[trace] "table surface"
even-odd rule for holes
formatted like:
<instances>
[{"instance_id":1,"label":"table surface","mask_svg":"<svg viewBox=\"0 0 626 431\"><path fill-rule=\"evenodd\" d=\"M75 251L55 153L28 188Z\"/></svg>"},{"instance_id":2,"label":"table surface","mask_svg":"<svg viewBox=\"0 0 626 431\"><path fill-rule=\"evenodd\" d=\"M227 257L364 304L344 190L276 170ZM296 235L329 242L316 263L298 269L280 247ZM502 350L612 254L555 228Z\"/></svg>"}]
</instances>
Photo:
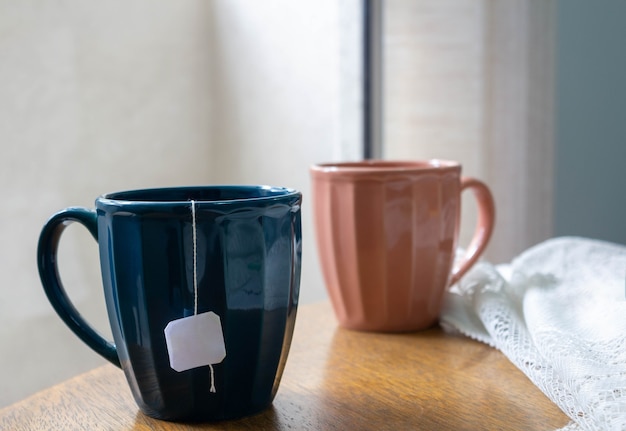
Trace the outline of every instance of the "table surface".
<instances>
[{"instance_id":1,"label":"table surface","mask_svg":"<svg viewBox=\"0 0 626 431\"><path fill-rule=\"evenodd\" d=\"M329 303L300 306L291 350L280 387L272 407L258 415L234 421L191 425L159 421L148 417L139 411L131 395L122 371L111 365L106 365L55 386L0 411L0 430L109 430L379 430L383 429L466 430L494 429L503 430L544 430L561 428L569 422L567 417L500 352L476 341L447 334L438 328L409 334L382 334L355 332L339 328Z\"/></svg>"}]
</instances>

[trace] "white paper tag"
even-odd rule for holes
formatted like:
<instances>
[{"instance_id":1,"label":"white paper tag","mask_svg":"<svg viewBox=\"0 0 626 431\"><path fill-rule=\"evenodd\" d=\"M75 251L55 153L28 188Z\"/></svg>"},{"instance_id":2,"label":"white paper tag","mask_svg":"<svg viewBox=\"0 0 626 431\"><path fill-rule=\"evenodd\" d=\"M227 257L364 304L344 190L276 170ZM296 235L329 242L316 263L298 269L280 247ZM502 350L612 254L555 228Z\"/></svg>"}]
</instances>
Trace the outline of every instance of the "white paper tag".
<instances>
[{"instance_id":1,"label":"white paper tag","mask_svg":"<svg viewBox=\"0 0 626 431\"><path fill-rule=\"evenodd\" d=\"M226 353L220 318L216 313L206 312L169 322L164 330L171 368L179 372L203 366L220 363L225 358Z\"/></svg>"}]
</instances>

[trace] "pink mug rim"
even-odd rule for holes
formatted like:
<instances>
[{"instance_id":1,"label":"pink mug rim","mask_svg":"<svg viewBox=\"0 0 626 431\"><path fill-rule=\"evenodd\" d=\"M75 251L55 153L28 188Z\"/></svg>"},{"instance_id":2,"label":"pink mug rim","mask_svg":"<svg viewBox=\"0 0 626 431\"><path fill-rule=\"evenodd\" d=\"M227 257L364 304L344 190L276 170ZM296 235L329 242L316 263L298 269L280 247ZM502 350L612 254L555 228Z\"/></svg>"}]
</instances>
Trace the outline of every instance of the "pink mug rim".
<instances>
[{"instance_id":1,"label":"pink mug rim","mask_svg":"<svg viewBox=\"0 0 626 431\"><path fill-rule=\"evenodd\" d=\"M418 160L381 160L374 159L370 160L341 162L332 162L315 164L310 167L311 174L348 174L357 175L361 174L365 175L375 173L398 173L421 172L449 170L460 170L461 164L455 161L440 159Z\"/></svg>"}]
</instances>

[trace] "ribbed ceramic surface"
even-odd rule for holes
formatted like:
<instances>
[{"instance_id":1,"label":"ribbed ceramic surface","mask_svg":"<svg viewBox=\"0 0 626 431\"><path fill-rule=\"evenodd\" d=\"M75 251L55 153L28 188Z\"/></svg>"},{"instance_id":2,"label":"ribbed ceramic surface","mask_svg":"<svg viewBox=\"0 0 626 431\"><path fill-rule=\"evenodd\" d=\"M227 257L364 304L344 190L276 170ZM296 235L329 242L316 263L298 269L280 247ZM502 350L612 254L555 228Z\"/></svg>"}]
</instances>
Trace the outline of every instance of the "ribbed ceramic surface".
<instances>
[{"instance_id":1,"label":"ribbed ceramic surface","mask_svg":"<svg viewBox=\"0 0 626 431\"><path fill-rule=\"evenodd\" d=\"M105 280L105 291L113 332L121 362L138 405L151 416L168 419L218 420L246 416L267 408L276 393L288 352L295 321L299 286L301 245L299 197L270 203L235 202L231 205L197 202L197 236L198 312L212 311L220 316L227 354L222 362L213 365L216 393L211 393L211 371L207 366L178 373L170 368L162 331L168 322L194 313L192 224L189 213L164 215L158 208L153 212L145 211L139 216L123 210L101 211L100 223L101 253L112 258L103 260L103 272L114 276Z\"/></svg>"},{"instance_id":2,"label":"ribbed ceramic surface","mask_svg":"<svg viewBox=\"0 0 626 431\"><path fill-rule=\"evenodd\" d=\"M216 186L132 191L103 196L96 201L97 211L80 208L69 208L56 214L43 229L38 253L43 286L57 312L83 341L114 364L122 366L136 402L144 413L160 419L187 421L219 420L237 418L257 413L269 406L277 391L290 347L298 302L301 261L301 244L300 193L289 189L248 186ZM80 222L94 235L99 245L105 298L115 344L109 342L93 331L72 306L58 277L56 251L64 226L73 221ZM195 314L196 300L198 313L212 311L220 317L226 353L222 362L178 372L170 366L164 330L170 322ZM189 200L196 201L194 214Z\"/></svg>"},{"instance_id":3,"label":"ribbed ceramic surface","mask_svg":"<svg viewBox=\"0 0 626 431\"><path fill-rule=\"evenodd\" d=\"M460 209L460 167L456 165L443 169L431 169L370 172L360 171L312 171L315 221L318 249L327 289L340 324L345 327L359 330L406 331L421 329L432 325L437 319L444 290L450 275Z\"/></svg>"}]
</instances>

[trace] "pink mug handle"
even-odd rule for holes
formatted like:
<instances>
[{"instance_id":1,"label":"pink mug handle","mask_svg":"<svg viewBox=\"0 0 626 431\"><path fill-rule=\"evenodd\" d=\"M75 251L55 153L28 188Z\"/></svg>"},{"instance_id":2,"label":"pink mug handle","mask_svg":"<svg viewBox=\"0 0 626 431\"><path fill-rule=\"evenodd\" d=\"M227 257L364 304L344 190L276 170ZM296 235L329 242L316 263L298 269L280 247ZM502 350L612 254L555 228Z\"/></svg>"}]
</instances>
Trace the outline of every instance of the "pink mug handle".
<instances>
[{"instance_id":1,"label":"pink mug handle","mask_svg":"<svg viewBox=\"0 0 626 431\"><path fill-rule=\"evenodd\" d=\"M493 231L495 220L495 206L493 197L490 190L486 184L472 177L463 177L461 180L461 193L467 189L472 189L478 204L478 218L473 237L459 265L453 270L448 285L450 286L456 283L476 262L487 246Z\"/></svg>"}]
</instances>

